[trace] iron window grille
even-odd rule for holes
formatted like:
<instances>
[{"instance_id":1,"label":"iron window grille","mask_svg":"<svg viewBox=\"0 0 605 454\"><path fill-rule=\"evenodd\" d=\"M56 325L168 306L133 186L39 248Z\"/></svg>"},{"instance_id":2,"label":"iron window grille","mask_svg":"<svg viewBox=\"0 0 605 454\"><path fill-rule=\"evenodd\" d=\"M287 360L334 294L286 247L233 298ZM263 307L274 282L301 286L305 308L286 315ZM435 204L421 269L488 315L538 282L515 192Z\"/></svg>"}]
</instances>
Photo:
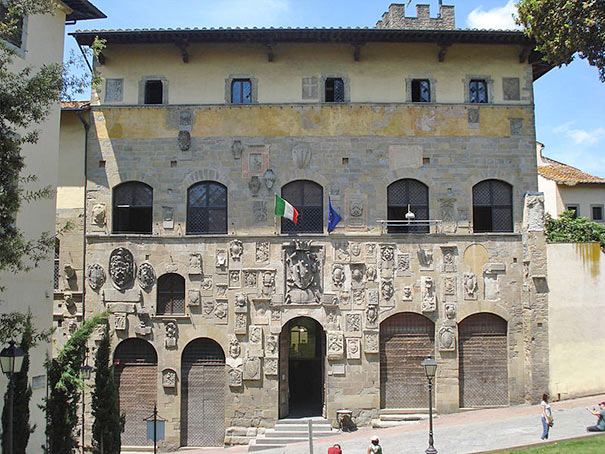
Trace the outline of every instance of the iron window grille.
<instances>
[{"instance_id":1,"label":"iron window grille","mask_svg":"<svg viewBox=\"0 0 605 454\"><path fill-rule=\"evenodd\" d=\"M297 225L288 219L282 217L281 226L281 233L323 233L323 188L318 184L312 181L306 180L298 180L287 184L282 187L282 198L289 202L295 207L299 214Z\"/></svg>"},{"instance_id":2,"label":"iron window grille","mask_svg":"<svg viewBox=\"0 0 605 454\"><path fill-rule=\"evenodd\" d=\"M146 184L139 182L127 182L116 186L113 191L113 233L121 233L152 234L152 229L153 189Z\"/></svg>"},{"instance_id":3,"label":"iron window grille","mask_svg":"<svg viewBox=\"0 0 605 454\"><path fill-rule=\"evenodd\" d=\"M157 365L157 354L152 344L145 340L136 338L130 338L120 342L116 348L114 355L114 364L122 367L126 365Z\"/></svg>"},{"instance_id":4,"label":"iron window grille","mask_svg":"<svg viewBox=\"0 0 605 454\"><path fill-rule=\"evenodd\" d=\"M145 82L145 104L163 104L163 84L161 80L149 80Z\"/></svg>"},{"instance_id":5,"label":"iron window grille","mask_svg":"<svg viewBox=\"0 0 605 454\"><path fill-rule=\"evenodd\" d=\"M60 240L55 238L54 259L54 287L53 287L55 292L59 290L60 276Z\"/></svg>"},{"instance_id":6,"label":"iron window grille","mask_svg":"<svg viewBox=\"0 0 605 454\"><path fill-rule=\"evenodd\" d=\"M345 87L344 82L342 78L327 78L325 82L325 102L345 102Z\"/></svg>"},{"instance_id":7,"label":"iron window grille","mask_svg":"<svg viewBox=\"0 0 605 454\"><path fill-rule=\"evenodd\" d=\"M412 82L411 88L412 102L430 102L430 84L429 80L423 79L413 79Z\"/></svg>"},{"instance_id":8,"label":"iron window grille","mask_svg":"<svg viewBox=\"0 0 605 454\"><path fill-rule=\"evenodd\" d=\"M470 103L488 103L488 97L487 82L484 80L471 80L469 83L469 99Z\"/></svg>"},{"instance_id":9,"label":"iron window grille","mask_svg":"<svg viewBox=\"0 0 605 454\"><path fill-rule=\"evenodd\" d=\"M223 234L227 233L227 188L222 184L210 181L206 181L195 184L188 189L187 214L187 234Z\"/></svg>"},{"instance_id":10,"label":"iron window grille","mask_svg":"<svg viewBox=\"0 0 605 454\"><path fill-rule=\"evenodd\" d=\"M591 206L592 217L592 221L603 221L603 206L601 205Z\"/></svg>"},{"instance_id":11,"label":"iron window grille","mask_svg":"<svg viewBox=\"0 0 605 454\"><path fill-rule=\"evenodd\" d=\"M238 104L251 104L252 100L252 85L250 79L234 79L231 84L231 103Z\"/></svg>"},{"instance_id":12,"label":"iron window grille","mask_svg":"<svg viewBox=\"0 0 605 454\"><path fill-rule=\"evenodd\" d=\"M185 314L185 281L183 277L177 274L171 273L163 275L158 279L157 296L157 305L156 312L158 315L177 314Z\"/></svg>"},{"instance_id":13,"label":"iron window grille","mask_svg":"<svg viewBox=\"0 0 605 454\"><path fill-rule=\"evenodd\" d=\"M505 182L498 180L486 180L476 184L473 188L473 231L477 233L490 232L513 232L512 204L512 186Z\"/></svg>"},{"instance_id":14,"label":"iron window grille","mask_svg":"<svg viewBox=\"0 0 605 454\"><path fill-rule=\"evenodd\" d=\"M390 184L387 189L387 220L406 220L405 216L408 211L408 205L411 212L414 213L416 221L424 220L429 221L429 193L428 186L417 180L411 179L402 179ZM429 227L428 223L425 225L387 225L387 233L429 233Z\"/></svg>"}]
</instances>

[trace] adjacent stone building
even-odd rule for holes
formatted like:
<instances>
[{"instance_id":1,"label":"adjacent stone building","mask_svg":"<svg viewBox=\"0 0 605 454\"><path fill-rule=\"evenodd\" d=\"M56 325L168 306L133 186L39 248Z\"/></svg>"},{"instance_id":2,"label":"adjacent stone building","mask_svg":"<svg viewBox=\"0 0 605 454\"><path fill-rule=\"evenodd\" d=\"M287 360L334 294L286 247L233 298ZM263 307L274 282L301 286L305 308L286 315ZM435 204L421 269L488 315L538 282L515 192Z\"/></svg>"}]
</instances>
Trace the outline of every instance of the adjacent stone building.
<instances>
[{"instance_id":1,"label":"adjacent stone building","mask_svg":"<svg viewBox=\"0 0 605 454\"><path fill-rule=\"evenodd\" d=\"M90 104L85 183L85 314L110 310L116 376L127 423L122 445L147 445L144 423L156 402L165 424L167 446L209 446L244 442L281 418L296 415L322 415L336 424L336 411L350 408L357 425L366 425L384 409L426 409L426 381L420 362L430 353L438 362L435 409L440 412L535 401L548 384L548 311L543 285L546 263L542 225L543 201L537 190L532 82L548 70L530 50L534 45L520 33L454 29L452 7L442 30L389 28L388 12L377 29L277 29L101 30L73 33L80 45L89 45L96 35L108 42L97 64L104 82ZM297 225L273 215L276 193L300 212ZM330 204L343 219L330 234L327 230Z\"/></svg>"}]
</instances>

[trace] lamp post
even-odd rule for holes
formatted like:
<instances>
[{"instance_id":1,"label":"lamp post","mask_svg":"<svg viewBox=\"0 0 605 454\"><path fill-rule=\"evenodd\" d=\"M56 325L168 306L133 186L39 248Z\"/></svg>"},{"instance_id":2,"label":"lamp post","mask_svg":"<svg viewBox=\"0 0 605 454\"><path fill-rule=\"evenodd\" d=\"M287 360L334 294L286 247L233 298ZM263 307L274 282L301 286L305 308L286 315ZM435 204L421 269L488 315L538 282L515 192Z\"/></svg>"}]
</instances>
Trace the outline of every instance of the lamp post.
<instances>
[{"instance_id":1,"label":"lamp post","mask_svg":"<svg viewBox=\"0 0 605 454\"><path fill-rule=\"evenodd\" d=\"M2 372L6 374L9 380L9 401L8 403L9 407L8 436L8 453L13 454L13 397L15 384L14 381L14 373L20 373L24 357L24 352L20 347L16 346L14 340L9 340L9 346L0 351L0 364Z\"/></svg>"},{"instance_id":2,"label":"lamp post","mask_svg":"<svg viewBox=\"0 0 605 454\"><path fill-rule=\"evenodd\" d=\"M83 382L82 385L82 421L81 436L82 454L84 454L85 450L85 389L84 382L89 379L90 379L93 368L87 364L84 364L80 369L80 375Z\"/></svg>"},{"instance_id":3,"label":"lamp post","mask_svg":"<svg viewBox=\"0 0 605 454\"><path fill-rule=\"evenodd\" d=\"M426 359L421 363L424 368L425 373L428 380L429 386L429 419L430 423L429 436L429 445L425 452L427 454L437 454L437 450L433 447L433 430L432 399L432 382L435 376L437 367L437 362L432 358L430 352Z\"/></svg>"}]
</instances>

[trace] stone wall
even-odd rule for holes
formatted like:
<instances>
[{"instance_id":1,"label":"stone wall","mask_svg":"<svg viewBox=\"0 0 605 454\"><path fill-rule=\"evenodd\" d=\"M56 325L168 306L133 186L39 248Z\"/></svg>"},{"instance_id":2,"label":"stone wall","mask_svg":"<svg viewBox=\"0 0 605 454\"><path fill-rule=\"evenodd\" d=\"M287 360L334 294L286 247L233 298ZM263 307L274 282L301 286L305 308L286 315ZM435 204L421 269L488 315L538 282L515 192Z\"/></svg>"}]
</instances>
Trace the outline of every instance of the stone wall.
<instances>
[{"instance_id":1,"label":"stone wall","mask_svg":"<svg viewBox=\"0 0 605 454\"><path fill-rule=\"evenodd\" d=\"M406 17L405 12L405 4L391 4L387 12L384 13L381 20L377 22L376 28L395 29L430 30L451 30L455 29L455 19L454 6L448 6L440 5L439 16L436 18L430 18L430 5L422 4L416 4L417 17Z\"/></svg>"}]
</instances>

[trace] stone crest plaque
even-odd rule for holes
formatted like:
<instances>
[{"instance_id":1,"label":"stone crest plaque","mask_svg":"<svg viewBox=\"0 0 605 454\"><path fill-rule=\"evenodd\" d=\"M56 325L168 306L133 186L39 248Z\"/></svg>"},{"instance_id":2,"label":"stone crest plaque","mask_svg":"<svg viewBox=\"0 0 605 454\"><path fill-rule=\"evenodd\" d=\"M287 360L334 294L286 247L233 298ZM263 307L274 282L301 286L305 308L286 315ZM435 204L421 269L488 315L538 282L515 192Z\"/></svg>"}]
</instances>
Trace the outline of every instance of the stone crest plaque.
<instances>
[{"instance_id":1,"label":"stone crest plaque","mask_svg":"<svg viewBox=\"0 0 605 454\"><path fill-rule=\"evenodd\" d=\"M132 254L127 248L120 247L113 250L110 255L109 262L109 273L113 282L118 289L123 290L126 288L131 286L135 275L135 269L134 258Z\"/></svg>"},{"instance_id":2,"label":"stone crest plaque","mask_svg":"<svg viewBox=\"0 0 605 454\"><path fill-rule=\"evenodd\" d=\"M312 246L310 241L295 240L289 245L284 247L285 278L285 304L319 304L321 300L322 287L321 283L322 271L321 261L319 260L318 253L322 250L320 246Z\"/></svg>"}]
</instances>

